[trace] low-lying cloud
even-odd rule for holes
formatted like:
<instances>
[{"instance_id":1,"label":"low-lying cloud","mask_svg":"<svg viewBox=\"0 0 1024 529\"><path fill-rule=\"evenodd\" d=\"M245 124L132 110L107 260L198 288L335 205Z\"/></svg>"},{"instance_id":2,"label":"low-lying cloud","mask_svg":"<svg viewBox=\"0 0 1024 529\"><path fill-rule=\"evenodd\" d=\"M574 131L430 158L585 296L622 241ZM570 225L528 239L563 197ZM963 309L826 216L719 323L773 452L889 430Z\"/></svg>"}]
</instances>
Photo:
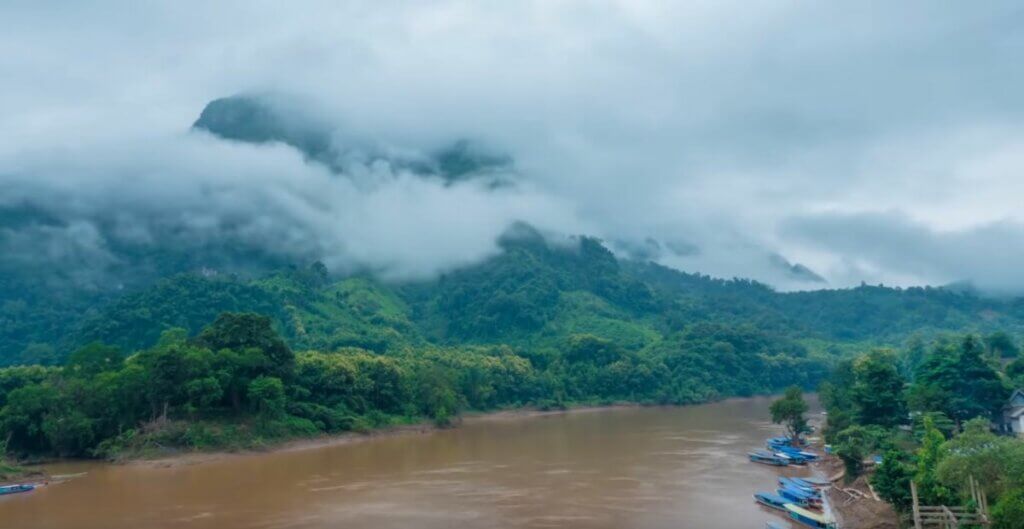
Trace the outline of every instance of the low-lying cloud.
<instances>
[{"instance_id":1,"label":"low-lying cloud","mask_svg":"<svg viewBox=\"0 0 1024 529\"><path fill-rule=\"evenodd\" d=\"M183 266L235 267L257 258L284 263L322 259L336 272L370 270L390 278L428 277L494 255L500 233L519 220L550 232L596 234L625 255L638 252L668 265L714 275L752 277L785 289L851 285L865 281L904 285L965 280L992 289L1024 292L1024 281L1007 264L1021 258L1024 149L1021 8L1011 1L959 7L932 3L694 2L523 2L496 5L445 1L390 7L375 2L266 4L185 2L141 8L132 3L68 4L57 11L17 2L0 7L0 69L7 75L0 91L0 267L48 266L74 282L107 287L122 268L156 266L158 252L174 251ZM329 164L280 142L244 143L190 129L207 102L239 94L287 94L294 114L329 131ZM513 161L497 186L493 178L445 179L426 174L416 165L462 139L488 146Z\"/></svg>"}]
</instances>

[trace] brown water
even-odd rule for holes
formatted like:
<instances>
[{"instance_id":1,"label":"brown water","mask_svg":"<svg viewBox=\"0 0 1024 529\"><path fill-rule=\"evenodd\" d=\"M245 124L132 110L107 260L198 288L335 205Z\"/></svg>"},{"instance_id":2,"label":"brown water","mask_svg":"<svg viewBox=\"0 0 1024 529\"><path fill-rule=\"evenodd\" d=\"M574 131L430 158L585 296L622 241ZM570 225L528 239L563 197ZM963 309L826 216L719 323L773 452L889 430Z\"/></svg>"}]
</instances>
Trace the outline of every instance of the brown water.
<instances>
[{"instance_id":1,"label":"brown water","mask_svg":"<svg viewBox=\"0 0 1024 529\"><path fill-rule=\"evenodd\" d=\"M83 476L29 493L0 498L0 529L324 528L625 528L722 529L763 528L766 520L784 520L752 502L752 492L773 489L778 470L746 461L745 453L779 431L768 422L768 399L754 398L681 408L624 408L531 417L475 420L457 429L430 434L389 437L353 444L231 458L204 464L171 468L85 463L60 465L50 469L53 473L88 472Z\"/></svg>"}]
</instances>

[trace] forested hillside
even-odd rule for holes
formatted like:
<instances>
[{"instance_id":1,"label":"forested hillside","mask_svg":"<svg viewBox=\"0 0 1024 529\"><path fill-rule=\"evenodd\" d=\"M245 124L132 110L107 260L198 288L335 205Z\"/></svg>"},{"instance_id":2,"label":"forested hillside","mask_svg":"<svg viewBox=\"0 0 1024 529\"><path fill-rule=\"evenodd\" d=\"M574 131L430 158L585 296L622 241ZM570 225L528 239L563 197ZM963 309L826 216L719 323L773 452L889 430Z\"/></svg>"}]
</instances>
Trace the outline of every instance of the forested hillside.
<instances>
[{"instance_id":1,"label":"forested hillside","mask_svg":"<svg viewBox=\"0 0 1024 529\"><path fill-rule=\"evenodd\" d=\"M754 281L715 279L646 263L618 260L599 240L583 237L554 243L522 225L501 240L501 252L493 258L425 282L386 283L365 274L334 278L321 263L243 276L209 270L175 274L129 292L78 297L68 304L38 288L33 299L7 299L3 306L1 358L5 364L45 364L0 370L0 427L10 435L9 449L21 454L114 455L161 446L250 446L272 439L364 428L428 416L443 424L463 410L527 405L546 406L607 402L689 403L730 396L772 392L792 384L813 388L846 351L877 343L902 344L949 331L1020 331L1023 311L1021 301L993 300L936 288L897 289L878 287L782 294Z\"/></svg>"},{"instance_id":2,"label":"forested hillside","mask_svg":"<svg viewBox=\"0 0 1024 529\"><path fill-rule=\"evenodd\" d=\"M891 288L871 285L850 289L779 293L760 283L739 279L727 280L677 271L649 262L619 260L596 239L581 237L556 245L523 225L499 241L503 252L487 261L424 282L384 283L368 275L333 278L321 264L241 275L204 269L183 272L125 290L70 293L10 276L2 281L3 302L0 308L0 364L57 363L77 347L96 340L129 351L153 345L163 330L179 326L194 334L223 311L253 312L269 316L292 347L329 350L350 345L380 353L399 347L425 344L506 344L541 355L561 346L561 340L572 334L594 334L635 352L650 347L699 323L747 327L778 339L838 343L867 341L900 345L910 334L929 335L952 331L1020 330L1024 325L1024 299L993 299L941 288Z\"/></svg>"}]
</instances>

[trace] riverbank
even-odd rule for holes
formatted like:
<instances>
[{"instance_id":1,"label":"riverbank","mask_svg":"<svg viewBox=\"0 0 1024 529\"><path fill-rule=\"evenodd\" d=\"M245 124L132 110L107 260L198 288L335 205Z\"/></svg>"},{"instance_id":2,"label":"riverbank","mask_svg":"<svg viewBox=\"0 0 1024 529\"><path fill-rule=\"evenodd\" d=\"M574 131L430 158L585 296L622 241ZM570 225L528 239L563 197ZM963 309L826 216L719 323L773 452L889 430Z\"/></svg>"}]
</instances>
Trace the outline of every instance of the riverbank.
<instances>
[{"instance_id":1,"label":"riverbank","mask_svg":"<svg viewBox=\"0 0 1024 529\"><path fill-rule=\"evenodd\" d=\"M291 439L269 444L258 449L195 451L168 449L163 453L132 454L112 461L116 463L145 466L155 468L170 468L208 463L228 458L257 456L272 453L300 451L353 444L394 437L428 434L447 429L456 428L465 423L517 420L536 417L606 411L616 409L645 407L637 403L618 403L606 405L581 405L558 409L517 408L487 412L472 412L462 415L450 426L441 427L428 420L410 424L393 425L361 432L346 432L337 434Z\"/></svg>"},{"instance_id":2,"label":"riverbank","mask_svg":"<svg viewBox=\"0 0 1024 529\"><path fill-rule=\"evenodd\" d=\"M868 478L870 474L866 474L849 483L844 483L845 473L843 462L834 455L824 453L824 441L819 439L811 446L823 456L812 464L815 471L834 483L826 492L832 512L840 529L899 529L898 516L892 506L877 497L868 484ZM822 425L817 422L816 426L819 432Z\"/></svg>"},{"instance_id":3,"label":"riverbank","mask_svg":"<svg viewBox=\"0 0 1024 529\"><path fill-rule=\"evenodd\" d=\"M0 460L0 486L30 482L37 482L48 480L48 475L40 469L20 466L10 464L4 461Z\"/></svg>"}]
</instances>

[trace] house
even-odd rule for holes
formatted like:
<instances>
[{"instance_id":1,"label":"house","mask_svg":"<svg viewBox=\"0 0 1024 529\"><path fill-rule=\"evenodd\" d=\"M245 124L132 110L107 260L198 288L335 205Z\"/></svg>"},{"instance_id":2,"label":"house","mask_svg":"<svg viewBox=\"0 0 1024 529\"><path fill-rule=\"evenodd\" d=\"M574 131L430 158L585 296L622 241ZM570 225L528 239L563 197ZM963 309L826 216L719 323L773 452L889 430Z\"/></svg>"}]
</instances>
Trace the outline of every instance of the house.
<instances>
[{"instance_id":1,"label":"house","mask_svg":"<svg viewBox=\"0 0 1024 529\"><path fill-rule=\"evenodd\" d=\"M1004 432L1011 433L1024 438L1024 389L1016 389L1012 394L1009 400L1003 408L1003 423L1002 428Z\"/></svg>"}]
</instances>

